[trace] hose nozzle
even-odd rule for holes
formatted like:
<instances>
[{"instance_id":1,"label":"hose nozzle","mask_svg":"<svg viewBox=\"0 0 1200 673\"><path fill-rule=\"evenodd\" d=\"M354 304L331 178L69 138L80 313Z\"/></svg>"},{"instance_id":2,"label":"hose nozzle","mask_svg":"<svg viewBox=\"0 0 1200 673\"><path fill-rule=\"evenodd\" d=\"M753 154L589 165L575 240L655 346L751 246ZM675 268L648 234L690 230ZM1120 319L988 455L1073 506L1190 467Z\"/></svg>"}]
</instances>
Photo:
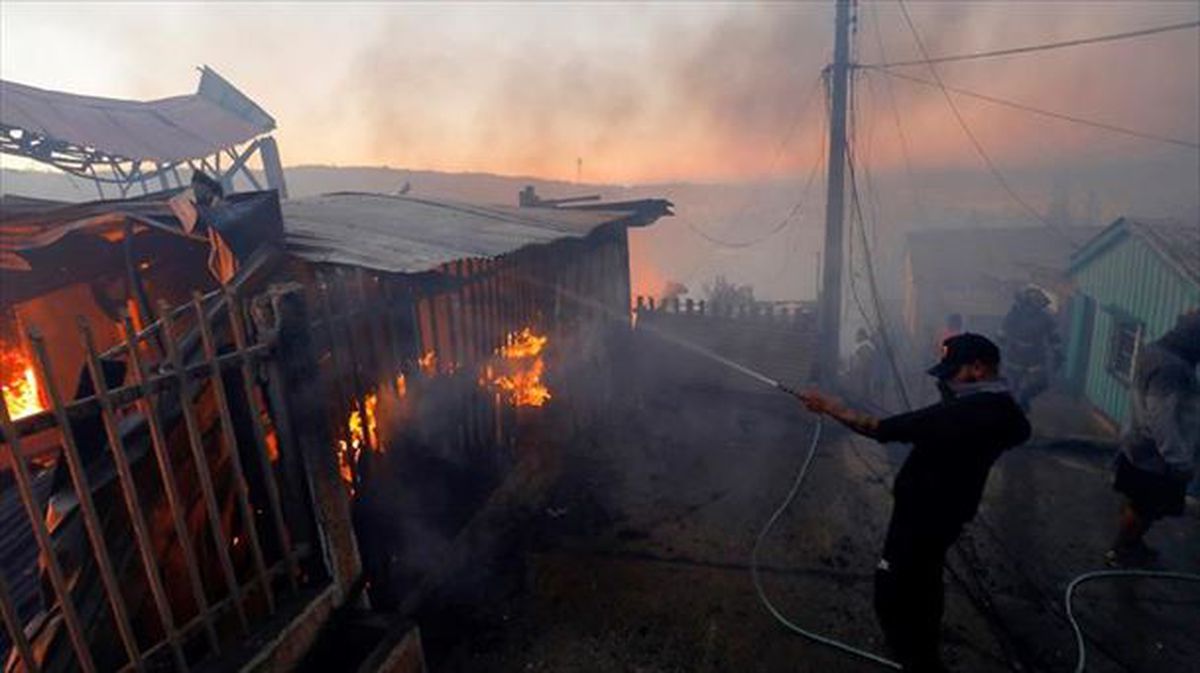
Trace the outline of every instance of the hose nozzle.
<instances>
[{"instance_id":1,"label":"hose nozzle","mask_svg":"<svg viewBox=\"0 0 1200 673\"><path fill-rule=\"evenodd\" d=\"M799 391L792 388L786 385L781 382L776 382L775 384L778 389L783 392L798 398L802 397Z\"/></svg>"}]
</instances>

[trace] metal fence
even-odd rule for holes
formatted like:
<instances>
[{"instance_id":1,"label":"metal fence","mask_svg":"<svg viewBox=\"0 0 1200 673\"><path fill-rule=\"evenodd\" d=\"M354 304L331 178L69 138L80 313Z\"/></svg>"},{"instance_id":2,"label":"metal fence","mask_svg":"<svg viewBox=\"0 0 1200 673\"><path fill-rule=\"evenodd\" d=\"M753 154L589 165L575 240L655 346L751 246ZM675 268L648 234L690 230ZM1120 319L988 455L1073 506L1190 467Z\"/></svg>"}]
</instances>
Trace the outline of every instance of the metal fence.
<instances>
[{"instance_id":1,"label":"metal fence","mask_svg":"<svg viewBox=\"0 0 1200 673\"><path fill-rule=\"evenodd\" d=\"M48 343L35 327L28 331L28 341L46 397L47 411L15 421L0 400L0 427L20 500L39 552L39 567L46 590L44 611L26 626L20 621L4 578L0 574L0 612L12 642L11 671L188 669L226 650L277 611L279 600L298 591L302 583L321 581L321 571L311 563L311 509L299 456L287 425L288 411L277 347L278 332L263 324L254 330L236 296L219 291L172 309L160 303L158 321L139 331L126 316L121 325L123 338L117 346L101 354L92 326L78 322L79 344L87 362L75 395L69 400L57 384ZM61 448L54 488L47 503L35 498L32 471L21 444L38 433L55 433Z\"/></svg>"}]
</instances>

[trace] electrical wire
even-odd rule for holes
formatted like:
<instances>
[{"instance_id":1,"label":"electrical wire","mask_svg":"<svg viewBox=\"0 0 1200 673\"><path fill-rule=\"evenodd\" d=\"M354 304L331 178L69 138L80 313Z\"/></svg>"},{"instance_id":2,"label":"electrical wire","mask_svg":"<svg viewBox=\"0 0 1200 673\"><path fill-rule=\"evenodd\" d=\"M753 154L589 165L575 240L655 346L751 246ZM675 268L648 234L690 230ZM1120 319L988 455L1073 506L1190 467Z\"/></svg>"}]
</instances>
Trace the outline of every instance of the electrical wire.
<instances>
[{"instance_id":1,"label":"electrical wire","mask_svg":"<svg viewBox=\"0 0 1200 673\"><path fill-rule=\"evenodd\" d=\"M914 175L915 174L910 156L908 139L900 118L899 110L892 81L885 78L885 83L893 119L896 129L906 173L913 196L914 205L918 213L924 213L924 208ZM869 5L871 9L872 26L880 56L885 62L887 59L887 53L884 46L877 7L878 3L873 2ZM867 83L870 87L870 78Z\"/></svg>"},{"instance_id":2,"label":"electrical wire","mask_svg":"<svg viewBox=\"0 0 1200 673\"><path fill-rule=\"evenodd\" d=\"M990 157L963 117L941 78L934 64L928 62L928 67L953 114L958 124L985 165L1001 187L1010 198L1024 209L1031 217L1059 235L1077 249L1078 244L1051 222L1043 217L1015 191ZM923 41L909 14L904 0L897 0L906 23L920 51L927 61L929 60Z\"/></svg>"},{"instance_id":3,"label":"electrical wire","mask_svg":"<svg viewBox=\"0 0 1200 673\"><path fill-rule=\"evenodd\" d=\"M1042 116L1128 136L1194 149L1200 149L1200 142L1192 141L1138 130L1035 107L1027 104L969 90L940 84L936 82L877 66L859 66L864 70L881 73L889 77L933 87L943 86L947 90L968 97Z\"/></svg>"},{"instance_id":4,"label":"electrical wire","mask_svg":"<svg viewBox=\"0 0 1200 673\"><path fill-rule=\"evenodd\" d=\"M706 241L716 246L732 249L743 249L757 245L773 237L785 228L802 204L798 202L785 217L764 233L744 241L730 241L710 234L691 221L685 222L688 228ZM778 163L805 115L804 113L811 107L821 83L819 76L814 82L813 86L780 142L768 170L769 175ZM747 198L732 219L736 223L743 218L753 199Z\"/></svg>"},{"instance_id":5,"label":"electrical wire","mask_svg":"<svg viewBox=\"0 0 1200 673\"><path fill-rule=\"evenodd\" d=\"M911 401L899 365L882 309L871 251L866 235L858 189L853 151L847 151L846 157L851 189L851 202L853 210L859 222L858 230L860 234L869 285L877 321L877 331L883 342L886 354L900 397L906 407L911 409Z\"/></svg>"},{"instance_id":6,"label":"electrical wire","mask_svg":"<svg viewBox=\"0 0 1200 673\"><path fill-rule=\"evenodd\" d=\"M1081 38L1064 41L1038 44L1004 49L935 57L931 58L926 55L923 59L872 64L865 67L883 68L913 66L931 63L946 63L1014 55L1120 40L1200 27L1200 21L1191 21L1132 31Z\"/></svg>"},{"instance_id":7,"label":"electrical wire","mask_svg":"<svg viewBox=\"0 0 1200 673\"><path fill-rule=\"evenodd\" d=\"M818 116L819 136L823 142L814 155L814 160L808 171L800 197L781 223L783 225L789 223L793 217L810 203L811 189L818 173L822 173L826 157L825 146L823 141L826 136L826 115L822 114ZM712 270L718 260L714 259L700 260L686 273L681 275L684 281L691 282L692 278ZM785 257L777 271L773 273L770 280L776 278L786 270L789 259ZM725 245L725 249L741 249L751 246L745 245L732 246ZM798 237L792 249L798 246ZM699 235L704 236L704 232L696 231ZM740 210L744 212L746 205ZM740 214L734 219L740 219Z\"/></svg>"}]
</instances>

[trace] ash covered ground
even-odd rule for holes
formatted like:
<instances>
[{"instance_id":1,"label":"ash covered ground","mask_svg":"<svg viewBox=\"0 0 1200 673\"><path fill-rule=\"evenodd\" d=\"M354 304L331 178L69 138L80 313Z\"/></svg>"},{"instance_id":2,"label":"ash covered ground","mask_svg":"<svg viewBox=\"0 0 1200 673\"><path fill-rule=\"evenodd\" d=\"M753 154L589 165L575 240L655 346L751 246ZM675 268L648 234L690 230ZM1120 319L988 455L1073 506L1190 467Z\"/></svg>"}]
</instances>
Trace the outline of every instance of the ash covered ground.
<instances>
[{"instance_id":1,"label":"ash covered ground","mask_svg":"<svg viewBox=\"0 0 1200 673\"><path fill-rule=\"evenodd\" d=\"M882 669L786 633L758 603L747 565L757 531L788 491L813 434L812 418L787 396L731 384L706 362L643 337L633 338L603 409L582 421L551 407L542 442L555 459L537 461L543 479L511 478L508 488L522 497L492 498L484 516L488 532L470 555L469 572L457 572L428 599L419 616L432 671L640 671L870 671ZM950 555L943 651L947 664L955 671L1064 671L1073 669L1076 653L1062 605L1062 590L1073 575L1100 568L1119 500L1109 487L1109 450L1099 444L1046 438L1052 422L1034 416L1038 439L1005 455L993 471L979 516ZM764 585L778 606L796 622L873 651L883 652L871 605L872 575L890 511L889 484L907 449L881 446L827 426L809 480L762 550ZM1200 586L1153 580L1117 580L1083 587L1075 604L1089 638L1089 671L1200 671ZM1162 566L1193 573L1200 567L1200 519L1193 508L1187 516L1166 521L1148 539L1163 551Z\"/></svg>"}]
</instances>

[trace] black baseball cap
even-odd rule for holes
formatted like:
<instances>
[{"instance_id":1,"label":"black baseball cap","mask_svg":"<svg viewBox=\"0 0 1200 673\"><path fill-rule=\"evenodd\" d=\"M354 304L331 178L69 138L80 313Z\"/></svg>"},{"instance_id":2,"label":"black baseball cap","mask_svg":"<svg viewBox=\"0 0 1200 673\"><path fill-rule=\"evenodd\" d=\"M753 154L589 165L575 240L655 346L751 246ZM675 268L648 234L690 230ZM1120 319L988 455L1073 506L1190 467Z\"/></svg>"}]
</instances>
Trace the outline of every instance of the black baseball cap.
<instances>
[{"instance_id":1,"label":"black baseball cap","mask_svg":"<svg viewBox=\"0 0 1200 673\"><path fill-rule=\"evenodd\" d=\"M964 365L979 361L992 366L998 366L1000 361L1000 351L997 345L985 336L968 332L949 337L942 342L943 354L941 361L926 371L928 374L940 379L945 379L951 377Z\"/></svg>"}]
</instances>

